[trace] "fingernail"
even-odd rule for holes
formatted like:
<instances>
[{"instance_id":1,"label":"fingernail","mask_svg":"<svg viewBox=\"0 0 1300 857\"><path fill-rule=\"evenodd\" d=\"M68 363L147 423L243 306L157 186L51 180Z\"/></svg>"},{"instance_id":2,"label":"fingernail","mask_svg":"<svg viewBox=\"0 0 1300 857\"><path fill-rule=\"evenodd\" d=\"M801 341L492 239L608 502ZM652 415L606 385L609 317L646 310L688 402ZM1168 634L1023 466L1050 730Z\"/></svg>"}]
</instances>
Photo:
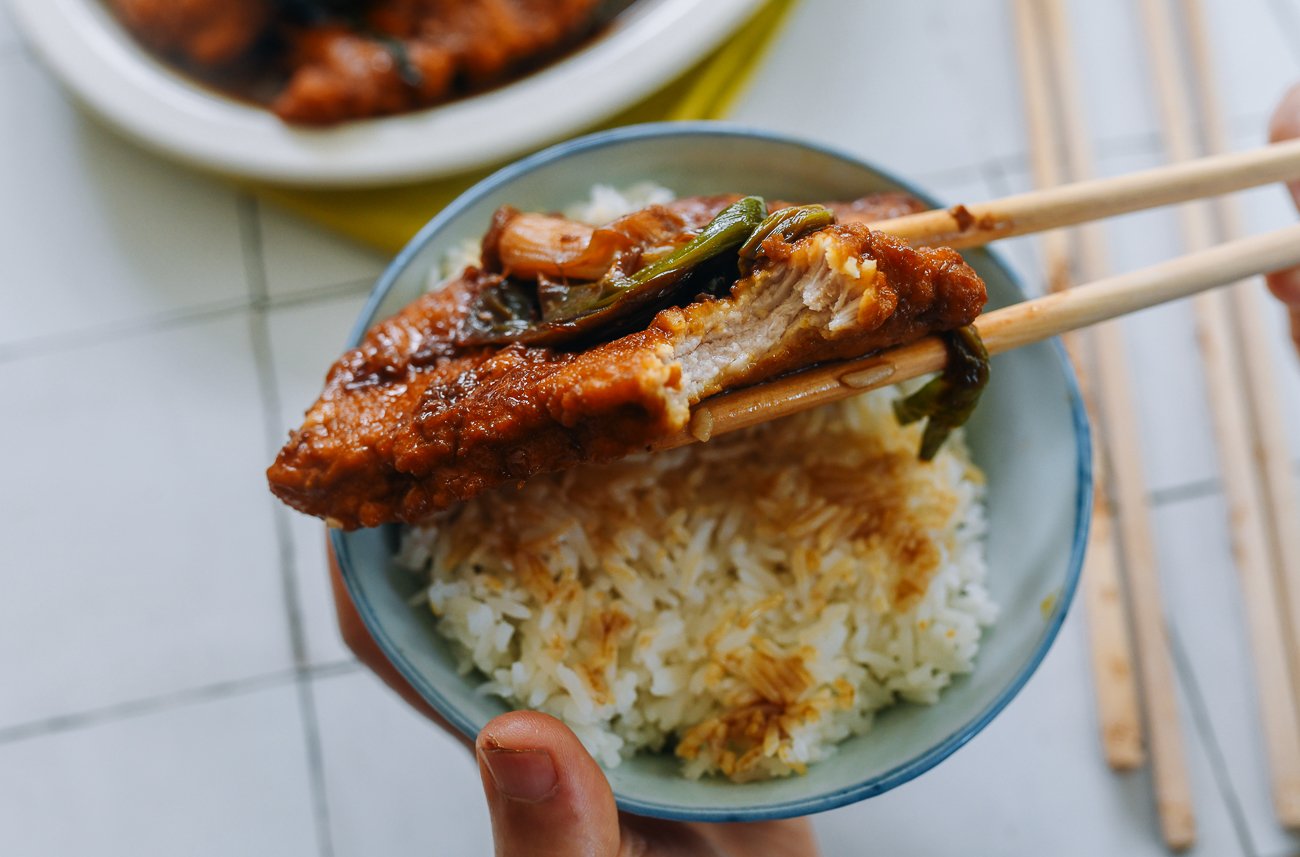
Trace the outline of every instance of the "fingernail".
<instances>
[{"instance_id":1,"label":"fingernail","mask_svg":"<svg viewBox=\"0 0 1300 857\"><path fill-rule=\"evenodd\" d=\"M556 791L558 784L558 775L551 756L545 750L514 750L495 746L491 743L480 751L497 789L503 796L513 800L530 803L538 803L548 798Z\"/></svg>"}]
</instances>

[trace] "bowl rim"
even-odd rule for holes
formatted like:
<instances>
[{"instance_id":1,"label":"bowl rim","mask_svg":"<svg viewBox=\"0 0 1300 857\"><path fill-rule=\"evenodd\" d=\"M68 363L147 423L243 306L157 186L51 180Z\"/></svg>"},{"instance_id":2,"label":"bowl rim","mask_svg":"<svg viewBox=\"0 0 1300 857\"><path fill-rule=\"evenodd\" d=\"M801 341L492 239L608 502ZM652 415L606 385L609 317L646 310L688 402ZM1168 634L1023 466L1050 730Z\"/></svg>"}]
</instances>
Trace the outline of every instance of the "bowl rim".
<instances>
[{"instance_id":1,"label":"bowl rim","mask_svg":"<svg viewBox=\"0 0 1300 857\"><path fill-rule=\"evenodd\" d=\"M896 788L938 765L982 731L1021 691L1051 649L1068 614L1078 586L1091 520L1093 488L1093 465L1090 426L1074 370L1058 338L1049 342L1063 371L1076 439L1077 475L1074 531L1066 575L1038 646L1011 682L988 704L949 737L915 757L862 782L822 794L748 808L704 809L615 795L619 809L635 814L674 820L707 822L775 820L818 813L845 806ZM935 199L913 185L849 152L789 135L725 122L663 122L635 125L587 135L555 145L501 169L468 189L420 230L381 275L350 334L348 348L355 347L373 323L377 311L401 275L423 248L464 210L498 188L546 164L586 152L639 140L680 136L712 136L757 138L815 151L867 169L932 205ZM331 529L330 537L346 588L366 626L387 657L428 703L471 741L479 730L418 671L384 629L359 588L346 533ZM1023 296L1023 282L999 255L985 248L991 261Z\"/></svg>"}]
</instances>

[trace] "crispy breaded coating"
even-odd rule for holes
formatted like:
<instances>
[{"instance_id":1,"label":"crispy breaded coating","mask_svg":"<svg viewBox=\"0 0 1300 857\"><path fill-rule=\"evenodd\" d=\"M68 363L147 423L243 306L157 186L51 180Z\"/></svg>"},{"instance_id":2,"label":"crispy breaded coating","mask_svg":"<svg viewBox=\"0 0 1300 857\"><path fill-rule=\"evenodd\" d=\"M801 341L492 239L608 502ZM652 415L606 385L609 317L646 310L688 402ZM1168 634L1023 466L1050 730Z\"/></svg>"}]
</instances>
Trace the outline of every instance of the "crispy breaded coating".
<instances>
[{"instance_id":1,"label":"crispy breaded coating","mask_svg":"<svg viewBox=\"0 0 1300 857\"><path fill-rule=\"evenodd\" d=\"M323 393L267 472L273 492L288 504L344 528L427 521L433 514L500 484L525 480L536 474L624 456L686 426L692 404L720 391L745 386L824 361L857 356L972 323L987 299L982 281L954 250L913 248L855 222L835 225L787 242L777 233L764 244L765 258L727 294L661 310L645 329L576 352L519 345L460 348L454 345L459 327L481 292L497 283L502 275L475 268L378 325L331 369Z\"/></svg>"}]
</instances>

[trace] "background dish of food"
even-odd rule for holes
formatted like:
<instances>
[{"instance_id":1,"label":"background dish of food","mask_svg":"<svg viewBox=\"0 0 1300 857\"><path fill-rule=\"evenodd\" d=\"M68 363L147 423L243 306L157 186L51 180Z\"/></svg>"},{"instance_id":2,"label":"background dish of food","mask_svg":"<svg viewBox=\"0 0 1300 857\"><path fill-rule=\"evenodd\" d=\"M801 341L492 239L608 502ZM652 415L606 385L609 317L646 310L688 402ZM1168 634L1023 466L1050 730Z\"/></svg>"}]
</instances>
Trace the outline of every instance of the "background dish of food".
<instances>
[{"instance_id":1,"label":"background dish of food","mask_svg":"<svg viewBox=\"0 0 1300 857\"><path fill-rule=\"evenodd\" d=\"M279 183L324 186L374 185L448 174L512 157L607 117L680 73L717 44L761 5L760 0L637 0L597 36L558 61L516 81L472 97L412 114L356 122L324 130L291 129L264 109L220 94L182 74L140 46L100 0L12 0L20 27L66 86L99 115L141 142L171 156L219 172Z\"/></svg>"},{"instance_id":2,"label":"background dish of food","mask_svg":"<svg viewBox=\"0 0 1300 857\"><path fill-rule=\"evenodd\" d=\"M489 89L536 70L597 34L629 1L568 0L539 4L493 0L429 0L425 2L358 0L106 0L120 22L143 45L177 69L227 95L263 107L290 124L325 126L345 121L411 112Z\"/></svg>"},{"instance_id":3,"label":"background dish of food","mask_svg":"<svg viewBox=\"0 0 1300 857\"><path fill-rule=\"evenodd\" d=\"M675 758L639 755L609 773L621 807L642 814L694 820L748 820L801 815L847 804L900 785L939 763L991 721L1031 675L1060 628L1077 580L1087 524L1091 486L1088 429L1071 375L1058 349L1045 343L993 359L991 383L968 429L972 456L988 477L988 588L1002 611L997 627L986 634L974 672L945 691L938 704L927 708L900 706L880 716L870 733L845 742L836 755L811 767L807 776L740 785L717 779L682 782ZM935 201L853 158L788 138L722 125L696 124L634 126L562 144L511 166L475 187L431 222L382 276L352 335L355 342L374 321L386 317L422 293L431 273L447 253L481 234L496 208L507 203L525 210L552 210L584 198L594 178L619 187L649 180L688 195L741 191L790 200L847 199L876 191L901 189ZM409 603L421 582L393 562L399 531L390 528L332 534L345 580L369 629L413 686L455 726L471 736L504 706L476 692L477 679L459 675L454 656L436 635L428 612ZM1008 269L990 253L978 250L968 256L988 285L993 307L1020 299L1020 291Z\"/></svg>"}]
</instances>

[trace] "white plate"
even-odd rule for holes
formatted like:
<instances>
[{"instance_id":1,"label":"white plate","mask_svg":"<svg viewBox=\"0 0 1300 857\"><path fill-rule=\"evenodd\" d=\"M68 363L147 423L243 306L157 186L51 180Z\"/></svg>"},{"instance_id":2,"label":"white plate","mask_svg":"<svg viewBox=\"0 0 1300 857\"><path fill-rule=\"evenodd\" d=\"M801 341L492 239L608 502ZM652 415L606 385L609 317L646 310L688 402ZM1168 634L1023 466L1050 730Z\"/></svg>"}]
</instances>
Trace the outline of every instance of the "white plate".
<instances>
[{"instance_id":1,"label":"white plate","mask_svg":"<svg viewBox=\"0 0 1300 857\"><path fill-rule=\"evenodd\" d=\"M397 117L361 121L326 130L298 129L285 125L268 112L222 96L195 83L153 58L122 29L100 0L11 0L20 27L61 81L96 112L143 143L179 159L228 174L292 184L323 186L375 185L443 175L511 158L610 116L666 82L718 44L760 6L762 0L638 0L596 40L557 63L502 88L447 105Z\"/></svg>"}]
</instances>

